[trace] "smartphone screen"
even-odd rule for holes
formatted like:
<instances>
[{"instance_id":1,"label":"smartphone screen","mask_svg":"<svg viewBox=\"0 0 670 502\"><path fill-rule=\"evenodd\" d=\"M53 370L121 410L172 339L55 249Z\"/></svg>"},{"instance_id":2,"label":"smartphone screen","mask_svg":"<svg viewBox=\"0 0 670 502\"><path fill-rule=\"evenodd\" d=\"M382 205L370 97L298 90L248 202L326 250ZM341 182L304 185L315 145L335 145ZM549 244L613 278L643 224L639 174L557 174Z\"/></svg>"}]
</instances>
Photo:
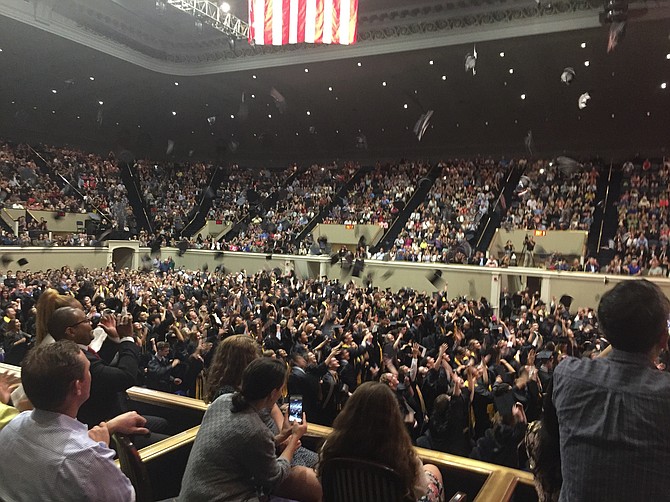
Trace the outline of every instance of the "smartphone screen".
<instances>
[{"instance_id":1,"label":"smartphone screen","mask_svg":"<svg viewBox=\"0 0 670 502\"><path fill-rule=\"evenodd\" d=\"M303 401L301 395L291 395L289 402L289 421L292 422L302 423L303 409Z\"/></svg>"}]
</instances>

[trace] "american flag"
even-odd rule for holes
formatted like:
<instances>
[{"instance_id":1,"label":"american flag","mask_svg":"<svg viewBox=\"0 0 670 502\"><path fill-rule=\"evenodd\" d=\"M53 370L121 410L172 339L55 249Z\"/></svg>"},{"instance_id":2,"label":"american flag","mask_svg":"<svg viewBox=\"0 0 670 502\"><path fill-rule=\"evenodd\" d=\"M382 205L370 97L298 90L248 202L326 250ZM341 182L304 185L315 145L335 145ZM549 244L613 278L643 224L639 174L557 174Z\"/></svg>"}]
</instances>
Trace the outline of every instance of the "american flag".
<instances>
[{"instance_id":1,"label":"american flag","mask_svg":"<svg viewBox=\"0 0 670 502\"><path fill-rule=\"evenodd\" d=\"M349 45L355 43L357 36L358 0L249 0L249 42L258 45L280 45L304 43Z\"/></svg>"}]
</instances>

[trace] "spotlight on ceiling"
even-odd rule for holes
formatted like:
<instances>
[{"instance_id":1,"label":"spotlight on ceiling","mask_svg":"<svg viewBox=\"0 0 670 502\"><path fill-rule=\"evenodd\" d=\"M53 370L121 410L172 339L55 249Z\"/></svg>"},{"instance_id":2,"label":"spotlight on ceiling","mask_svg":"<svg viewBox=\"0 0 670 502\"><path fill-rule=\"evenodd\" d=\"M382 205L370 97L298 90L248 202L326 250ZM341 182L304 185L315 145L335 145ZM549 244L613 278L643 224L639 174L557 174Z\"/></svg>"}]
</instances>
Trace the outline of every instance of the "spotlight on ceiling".
<instances>
[{"instance_id":1,"label":"spotlight on ceiling","mask_svg":"<svg viewBox=\"0 0 670 502\"><path fill-rule=\"evenodd\" d=\"M229 3L224 1L222 2L220 2L219 8L223 13L227 13L230 12L231 7Z\"/></svg>"}]
</instances>

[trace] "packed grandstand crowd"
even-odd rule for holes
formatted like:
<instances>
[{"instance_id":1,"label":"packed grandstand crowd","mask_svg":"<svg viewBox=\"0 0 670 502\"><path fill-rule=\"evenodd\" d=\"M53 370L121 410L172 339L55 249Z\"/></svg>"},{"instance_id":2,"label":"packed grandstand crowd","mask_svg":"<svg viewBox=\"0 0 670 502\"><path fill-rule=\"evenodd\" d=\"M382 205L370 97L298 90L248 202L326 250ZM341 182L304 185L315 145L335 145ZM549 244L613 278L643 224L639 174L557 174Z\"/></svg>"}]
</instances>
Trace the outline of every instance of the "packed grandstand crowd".
<instances>
[{"instance_id":1,"label":"packed grandstand crowd","mask_svg":"<svg viewBox=\"0 0 670 502\"><path fill-rule=\"evenodd\" d=\"M421 182L432 172L429 164L408 161L365 168L351 162L313 165L303 169L294 165L282 170L245 168L235 165L224 168L199 162L179 163L157 163L138 159L132 168L140 181L141 201L149 217L150 229L138 227L114 154L103 157L69 148L41 146L38 151L25 144L0 143L0 198L5 208L27 210L16 220L14 228L0 228L0 245L79 246L98 245L97 236L83 232L56 232L49 230L49 218L33 218L30 211L49 210L57 216L66 213L87 213L145 245L181 246L226 251L309 254L315 250L311 234L300 235L310 223L375 224L387 230L406 207ZM387 247L367 246L361 258L397 261L461 263L504 267L529 263L522 250L505 249L499 256L479 256L470 244L484 218L497 212L501 228L536 230L591 230L596 208L604 202L597 199L600 168L588 163L573 171L549 161L495 161L488 159L443 161L437 165L430 189L414 210L405 212L402 228ZM619 199L615 203L619 223L608 244L611 255L593 256L562 256L553 252L532 263L554 270L599 272L613 274L667 276L670 264L667 251L670 228L668 220L668 163L646 163L635 165L629 161L623 166ZM223 224L222 233L182 236L182 229L194 219L204 200L211 201L204 218ZM523 173L514 195L506 198L502 193L510 171L514 167ZM212 184L217 169L223 169L222 181L217 187Z\"/></svg>"}]
</instances>

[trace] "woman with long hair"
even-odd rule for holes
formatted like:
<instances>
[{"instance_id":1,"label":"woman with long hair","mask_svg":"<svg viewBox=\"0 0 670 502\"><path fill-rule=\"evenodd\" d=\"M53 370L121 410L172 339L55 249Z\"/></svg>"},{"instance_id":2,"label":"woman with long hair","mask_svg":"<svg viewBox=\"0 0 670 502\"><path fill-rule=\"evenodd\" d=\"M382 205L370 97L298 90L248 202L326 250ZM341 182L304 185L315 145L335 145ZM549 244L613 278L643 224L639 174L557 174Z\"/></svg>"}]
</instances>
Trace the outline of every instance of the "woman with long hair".
<instances>
[{"instance_id":1,"label":"woman with long hair","mask_svg":"<svg viewBox=\"0 0 670 502\"><path fill-rule=\"evenodd\" d=\"M320 453L320 463L337 457L354 458L370 461L385 465L399 474L407 491L407 495L422 501L438 502L444 499L441 473L435 465L423 465L412 445L410 437L405 427L394 393L387 385L377 382L366 382L357 388L333 423L333 430L326 440Z\"/></svg>"},{"instance_id":2,"label":"woman with long hair","mask_svg":"<svg viewBox=\"0 0 670 502\"><path fill-rule=\"evenodd\" d=\"M220 396L233 393L240 390L243 372L251 362L261 357L261 348L250 335L234 335L223 340L218 346L210 366L206 382L205 400L212 403ZM276 436L280 434L284 420L282 412L275 403L269 410L263 411L261 415L269 430ZM308 467L314 467L319 459L316 453L300 446L293 458L292 465L300 465Z\"/></svg>"},{"instance_id":3,"label":"woman with long hair","mask_svg":"<svg viewBox=\"0 0 670 502\"><path fill-rule=\"evenodd\" d=\"M54 339L49 335L47 325L52 316L54 311L62 307L69 306L81 309L82 305L77 299L69 295L61 295L57 290L49 288L42 292L36 304L36 333L35 346L40 345L42 343L53 343Z\"/></svg>"},{"instance_id":4,"label":"woman with long hair","mask_svg":"<svg viewBox=\"0 0 670 502\"><path fill-rule=\"evenodd\" d=\"M287 414L280 436L274 437L263 421L260 412L272 408L281 395L288 379L288 369L282 361L269 358L260 358L251 362L243 372L239 391L221 396L212 403L205 414L185 470L179 500L191 502L218 500L226 501L256 500L271 494L301 501L319 501L321 497L321 488L314 471L306 467L290 467L293 455L300 445L300 439L307 429L307 424L304 414L302 422L289 425ZM284 449L278 457L275 451L278 447Z\"/></svg>"}]
</instances>

